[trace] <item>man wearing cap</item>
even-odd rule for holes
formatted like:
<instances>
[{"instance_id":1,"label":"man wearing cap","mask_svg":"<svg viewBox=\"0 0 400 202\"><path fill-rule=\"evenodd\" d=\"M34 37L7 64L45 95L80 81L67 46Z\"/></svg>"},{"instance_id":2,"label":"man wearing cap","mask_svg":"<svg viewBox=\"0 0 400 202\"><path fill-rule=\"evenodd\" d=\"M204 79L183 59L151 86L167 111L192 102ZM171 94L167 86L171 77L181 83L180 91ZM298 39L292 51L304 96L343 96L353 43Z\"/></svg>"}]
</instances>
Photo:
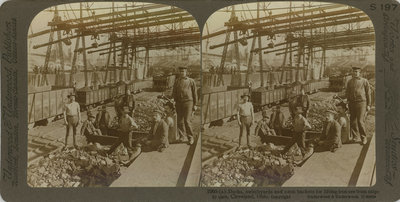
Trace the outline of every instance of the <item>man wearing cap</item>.
<instances>
[{"instance_id":1,"label":"man wearing cap","mask_svg":"<svg viewBox=\"0 0 400 202\"><path fill-rule=\"evenodd\" d=\"M172 92L172 96L176 102L177 122L178 127L181 141L183 141L185 135L187 136L190 145L194 143L194 139L191 124L191 119L192 113L198 108L196 107L197 101L197 90L195 82L193 79L187 77L187 67L179 67L179 71L180 75L175 81Z\"/></svg>"},{"instance_id":2,"label":"man wearing cap","mask_svg":"<svg viewBox=\"0 0 400 202\"><path fill-rule=\"evenodd\" d=\"M322 132L321 138L317 141L319 146L318 150L323 151L329 151L334 152L339 148L340 148L342 144L341 141L341 129L340 125L334 118L336 111L331 110L327 110L325 114L326 122Z\"/></svg>"},{"instance_id":3,"label":"man wearing cap","mask_svg":"<svg viewBox=\"0 0 400 202\"><path fill-rule=\"evenodd\" d=\"M349 107L350 115L350 128L351 134L353 138L353 141L357 142L361 141L361 144L364 145L367 143L367 136L365 126L365 118L366 112L370 110L371 101L370 88L368 81L360 76L360 71L361 71L359 67L352 67L352 79L348 80L346 91L346 95Z\"/></svg>"},{"instance_id":4,"label":"man wearing cap","mask_svg":"<svg viewBox=\"0 0 400 202\"><path fill-rule=\"evenodd\" d=\"M262 119L259 121L258 122L255 131L255 135L257 135L261 138L261 142L263 143L267 143L268 141L267 137L273 135L271 136L276 136L275 131L268 126L270 121L269 122L269 117L265 108L262 112Z\"/></svg>"},{"instance_id":5,"label":"man wearing cap","mask_svg":"<svg viewBox=\"0 0 400 202\"><path fill-rule=\"evenodd\" d=\"M162 118L163 114L164 113L158 110L154 112L153 117L153 124L149 133L149 135L147 139L144 143L147 147L148 146L151 151L158 150L156 151L163 152L169 146L168 137L168 125Z\"/></svg>"},{"instance_id":6,"label":"man wearing cap","mask_svg":"<svg viewBox=\"0 0 400 202\"><path fill-rule=\"evenodd\" d=\"M130 157L132 157L132 150L133 152L132 143L132 130L138 128L137 124L135 122L132 117L128 116L130 112L128 107L123 107L122 115L119 120L119 129L118 131L120 136L116 142L112 145L107 153L108 154L110 154L122 143L128 151Z\"/></svg>"},{"instance_id":7,"label":"man wearing cap","mask_svg":"<svg viewBox=\"0 0 400 202\"><path fill-rule=\"evenodd\" d=\"M273 113L271 114L271 118L269 123L269 127L275 131L276 135L281 136L282 136L282 131L284 124L284 115L280 110L280 105L278 105L274 108L273 109Z\"/></svg>"},{"instance_id":8,"label":"man wearing cap","mask_svg":"<svg viewBox=\"0 0 400 202\"><path fill-rule=\"evenodd\" d=\"M108 134L108 130L110 125L110 116L106 108L106 105L102 105L104 106L99 107L98 111L99 111L96 116L95 123L96 124L94 124L96 128L100 129L103 135L107 135Z\"/></svg>"},{"instance_id":9,"label":"man wearing cap","mask_svg":"<svg viewBox=\"0 0 400 202\"><path fill-rule=\"evenodd\" d=\"M345 143L349 143L352 141L352 137L350 131L350 121L348 116L346 112L348 111L346 104L347 103L341 102L340 103L336 105L338 113L336 120L340 125L341 127L341 138L342 144Z\"/></svg>"},{"instance_id":10,"label":"man wearing cap","mask_svg":"<svg viewBox=\"0 0 400 202\"><path fill-rule=\"evenodd\" d=\"M245 128L246 130L247 144L249 148L251 148L250 141L250 130L251 126L254 122L254 111L252 103L249 100L250 97L249 94L243 94L241 97L243 102L242 103L238 105L238 109L237 116L238 124L240 127L239 141L238 150L241 146L241 141L243 133Z\"/></svg>"},{"instance_id":11,"label":"man wearing cap","mask_svg":"<svg viewBox=\"0 0 400 202\"><path fill-rule=\"evenodd\" d=\"M80 134L85 136L87 141L87 143L95 143L95 141L93 139L93 135L102 135L102 133L100 129L95 128L94 124L95 116L91 113L93 112L89 111L87 112L88 118L87 120L83 122L81 129L81 133Z\"/></svg>"},{"instance_id":12,"label":"man wearing cap","mask_svg":"<svg viewBox=\"0 0 400 202\"><path fill-rule=\"evenodd\" d=\"M72 127L73 135L73 145L76 149L77 148L76 139L76 133L77 127L81 120L80 106L75 100L75 94L71 93L68 97L69 98L69 102L65 104L64 109L63 116L64 114L64 121L66 126L66 130L65 145L63 149L67 148L68 137L71 129Z\"/></svg>"}]
</instances>

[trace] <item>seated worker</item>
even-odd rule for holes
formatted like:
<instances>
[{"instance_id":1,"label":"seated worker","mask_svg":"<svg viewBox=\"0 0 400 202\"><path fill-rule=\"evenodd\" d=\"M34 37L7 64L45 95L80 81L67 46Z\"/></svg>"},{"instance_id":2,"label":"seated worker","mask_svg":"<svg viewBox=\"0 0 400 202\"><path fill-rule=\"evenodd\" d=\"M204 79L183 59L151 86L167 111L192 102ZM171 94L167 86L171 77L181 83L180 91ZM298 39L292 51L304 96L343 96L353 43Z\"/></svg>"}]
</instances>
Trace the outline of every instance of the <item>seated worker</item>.
<instances>
[{"instance_id":1,"label":"seated worker","mask_svg":"<svg viewBox=\"0 0 400 202\"><path fill-rule=\"evenodd\" d=\"M341 129L340 125L334 118L336 112L332 110L327 110L326 115L326 121L321 137L318 142L318 145L317 150L320 151L329 151L334 152L339 148L341 147L341 134L340 136Z\"/></svg>"},{"instance_id":2,"label":"seated worker","mask_svg":"<svg viewBox=\"0 0 400 202\"><path fill-rule=\"evenodd\" d=\"M307 119L302 115L303 111L303 107L299 106L295 108L295 114L293 124L293 136L291 140L288 145L284 148L283 153L284 155L296 142L300 149L303 156L305 155L306 151L305 138L306 134L305 131L312 128L311 127L311 126Z\"/></svg>"},{"instance_id":3,"label":"seated worker","mask_svg":"<svg viewBox=\"0 0 400 202\"><path fill-rule=\"evenodd\" d=\"M269 122L269 117L266 110L263 110L262 113L262 119L259 121L258 122L255 131L255 135L257 135L261 138L261 142L264 143L268 143L267 139L269 138L266 136L274 135L272 136L276 136L276 135L274 130L269 128L268 126Z\"/></svg>"},{"instance_id":4,"label":"seated worker","mask_svg":"<svg viewBox=\"0 0 400 202\"><path fill-rule=\"evenodd\" d=\"M342 102L336 105L338 113L336 120L340 125L341 127L341 138L342 144L349 143L351 143L353 138L351 135L350 130L350 120L346 112L347 112L348 109L346 103Z\"/></svg>"},{"instance_id":5,"label":"seated worker","mask_svg":"<svg viewBox=\"0 0 400 202\"><path fill-rule=\"evenodd\" d=\"M108 134L108 130L110 126L110 116L107 110L106 109L106 105L103 105L102 107L97 110L99 111L98 114L96 116L95 124L94 124L96 128L100 129L103 135L107 135Z\"/></svg>"},{"instance_id":6,"label":"seated worker","mask_svg":"<svg viewBox=\"0 0 400 202\"><path fill-rule=\"evenodd\" d=\"M280 107L278 104L277 106L273 108L273 112L271 115L270 124L269 122L269 127L275 131L276 135L281 136L282 136L282 130L284 126L284 114L280 111Z\"/></svg>"},{"instance_id":7,"label":"seated worker","mask_svg":"<svg viewBox=\"0 0 400 202\"><path fill-rule=\"evenodd\" d=\"M176 123L177 119L177 115L176 115L174 103L170 102L167 102L164 106L166 114L166 120L165 120L168 126L168 139L169 143L172 143L179 142L179 136L177 132L177 125Z\"/></svg>"},{"instance_id":8,"label":"seated worker","mask_svg":"<svg viewBox=\"0 0 400 202\"><path fill-rule=\"evenodd\" d=\"M113 153L116 148L122 143L128 151L128 152L130 159L135 156L132 155L133 151L132 144L132 131L137 128L138 128L138 126L133 119L133 118L128 115L130 112L128 107L124 107L122 112L123 114L120 118L118 124L119 122L118 133L119 137L116 141L110 148L107 154L109 154Z\"/></svg>"},{"instance_id":9,"label":"seated worker","mask_svg":"<svg viewBox=\"0 0 400 202\"><path fill-rule=\"evenodd\" d=\"M149 135L143 143L146 148L151 151L158 150L156 151L162 152L169 146L168 137L168 126L166 122L162 119L162 112L160 111L155 111L153 115L153 120L154 122L149 133Z\"/></svg>"},{"instance_id":10,"label":"seated worker","mask_svg":"<svg viewBox=\"0 0 400 202\"><path fill-rule=\"evenodd\" d=\"M81 132L80 134L84 135L88 144L93 143L95 143L93 139L93 135L102 135L102 132L98 129L95 128L94 124L95 116L89 111L87 112L88 118L86 121L85 120L81 128Z\"/></svg>"}]
</instances>

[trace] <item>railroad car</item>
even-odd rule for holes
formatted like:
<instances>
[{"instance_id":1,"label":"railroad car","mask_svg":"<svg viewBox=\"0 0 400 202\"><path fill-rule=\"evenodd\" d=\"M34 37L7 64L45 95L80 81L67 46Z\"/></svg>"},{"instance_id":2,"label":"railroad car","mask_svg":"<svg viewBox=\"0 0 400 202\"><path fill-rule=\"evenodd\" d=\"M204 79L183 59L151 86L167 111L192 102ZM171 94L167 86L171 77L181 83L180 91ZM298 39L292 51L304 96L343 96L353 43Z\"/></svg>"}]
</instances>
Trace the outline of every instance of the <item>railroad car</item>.
<instances>
[{"instance_id":1,"label":"railroad car","mask_svg":"<svg viewBox=\"0 0 400 202\"><path fill-rule=\"evenodd\" d=\"M63 109L64 105L68 102L68 95L74 92L74 88L65 88L61 89L46 90L39 92L32 92L28 93L28 123L30 128L37 122L45 120L50 121L59 116L63 115ZM106 103L110 101L115 98L119 97L125 94L127 89L131 90L132 93L137 93L146 88L151 87L151 81L135 81L127 83L123 82L118 82L118 83L100 87L100 88L92 90L76 90L76 100L80 105L83 111L90 107L95 107L101 104Z\"/></svg>"}]
</instances>

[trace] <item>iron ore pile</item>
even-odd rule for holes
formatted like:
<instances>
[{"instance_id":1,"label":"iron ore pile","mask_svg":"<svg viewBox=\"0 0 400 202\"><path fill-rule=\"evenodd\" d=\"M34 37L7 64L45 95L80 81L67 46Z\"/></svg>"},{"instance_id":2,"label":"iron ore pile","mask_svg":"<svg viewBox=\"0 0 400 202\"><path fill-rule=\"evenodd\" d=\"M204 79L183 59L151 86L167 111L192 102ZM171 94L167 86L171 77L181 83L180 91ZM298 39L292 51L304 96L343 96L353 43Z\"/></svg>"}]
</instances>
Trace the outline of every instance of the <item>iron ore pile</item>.
<instances>
[{"instance_id":1,"label":"iron ore pile","mask_svg":"<svg viewBox=\"0 0 400 202\"><path fill-rule=\"evenodd\" d=\"M36 163L29 166L27 178L28 184L32 187L99 187L108 186L116 179L120 176L120 166L111 159L101 155L97 151L86 149L77 150L73 149L64 151L59 151L49 155L41 159Z\"/></svg>"},{"instance_id":2,"label":"iron ore pile","mask_svg":"<svg viewBox=\"0 0 400 202\"><path fill-rule=\"evenodd\" d=\"M253 150L247 149L237 151L232 153L226 154L203 167L202 172L202 186L211 187L269 187L280 186L294 174L294 167L292 155L288 155L283 156L279 154L277 149L273 150L267 145L257 147Z\"/></svg>"},{"instance_id":3,"label":"iron ore pile","mask_svg":"<svg viewBox=\"0 0 400 202\"><path fill-rule=\"evenodd\" d=\"M321 101L313 102L311 105L307 114L307 119L311 125L311 131L322 131L324 126L325 117L325 113L328 109L335 110L336 110L335 104L337 104L337 101L333 100L324 100L326 101ZM292 117L289 117L286 122L286 127L291 128L293 127L293 121Z\"/></svg>"},{"instance_id":4,"label":"iron ore pile","mask_svg":"<svg viewBox=\"0 0 400 202\"><path fill-rule=\"evenodd\" d=\"M151 99L144 102L140 101L137 105L134 114L134 118L136 122L139 127L138 131L149 131L151 128L152 116L154 111L157 110L164 111L164 105L167 101L163 99L159 99L155 97L152 97Z\"/></svg>"}]
</instances>

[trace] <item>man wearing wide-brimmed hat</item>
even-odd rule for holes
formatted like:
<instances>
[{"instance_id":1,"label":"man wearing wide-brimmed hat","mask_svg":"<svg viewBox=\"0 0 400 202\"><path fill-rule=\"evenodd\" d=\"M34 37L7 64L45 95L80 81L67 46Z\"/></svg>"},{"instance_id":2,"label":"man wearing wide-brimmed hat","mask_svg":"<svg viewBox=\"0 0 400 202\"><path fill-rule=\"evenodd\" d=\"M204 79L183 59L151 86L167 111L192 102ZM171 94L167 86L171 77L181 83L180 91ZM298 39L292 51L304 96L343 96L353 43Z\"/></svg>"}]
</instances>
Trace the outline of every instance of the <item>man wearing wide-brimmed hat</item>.
<instances>
[{"instance_id":1,"label":"man wearing wide-brimmed hat","mask_svg":"<svg viewBox=\"0 0 400 202\"><path fill-rule=\"evenodd\" d=\"M245 128L246 130L247 144L249 148L251 148L250 139L250 129L255 120L254 119L254 109L252 104L249 100L250 96L246 93L242 95L241 94L242 102L238 106L237 116L237 120L240 127L239 140L238 150L241 146L241 141L244 131Z\"/></svg>"},{"instance_id":2,"label":"man wearing wide-brimmed hat","mask_svg":"<svg viewBox=\"0 0 400 202\"><path fill-rule=\"evenodd\" d=\"M75 100L75 94L71 93L72 94L68 95L69 101L66 105L65 103L63 115L64 115L64 120L66 127L65 145L63 149L67 148L68 137L71 129L72 127L73 135L73 145L75 148L79 148L78 147L76 143L76 133L77 127L81 120L80 106Z\"/></svg>"},{"instance_id":3,"label":"man wearing wide-brimmed hat","mask_svg":"<svg viewBox=\"0 0 400 202\"><path fill-rule=\"evenodd\" d=\"M340 125L334 118L337 113L336 111L332 110L326 110L325 115L326 121L323 129L322 134L318 142L318 146L317 150L322 151L328 151L335 152L336 150L342 146L341 139L341 129Z\"/></svg>"},{"instance_id":4,"label":"man wearing wide-brimmed hat","mask_svg":"<svg viewBox=\"0 0 400 202\"><path fill-rule=\"evenodd\" d=\"M362 145L365 145L367 142L367 137L365 125L365 116L366 112L370 110L371 101L370 86L368 80L360 76L361 70L359 67L352 67L352 79L348 80L346 91L346 95L349 107L350 115L350 128L354 143L355 142L361 142Z\"/></svg>"},{"instance_id":5,"label":"man wearing wide-brimmed hat","mask_svg":"<svg viewBox=\"0 0 400 202\"><path fill-rule=\"evenodd\" d=\"M194 137L193 131L191 125L191 119L193 111L196 111L197 107L196 108L197 100L197 88L194 80L188 77L187 76L187 67L179 67L179 76L176 80L173 86L172 95L176 103L177 121L181 141L183 141L185 136L187 136L190 145L194 143Z\"/></svg>"}]
</instances>

